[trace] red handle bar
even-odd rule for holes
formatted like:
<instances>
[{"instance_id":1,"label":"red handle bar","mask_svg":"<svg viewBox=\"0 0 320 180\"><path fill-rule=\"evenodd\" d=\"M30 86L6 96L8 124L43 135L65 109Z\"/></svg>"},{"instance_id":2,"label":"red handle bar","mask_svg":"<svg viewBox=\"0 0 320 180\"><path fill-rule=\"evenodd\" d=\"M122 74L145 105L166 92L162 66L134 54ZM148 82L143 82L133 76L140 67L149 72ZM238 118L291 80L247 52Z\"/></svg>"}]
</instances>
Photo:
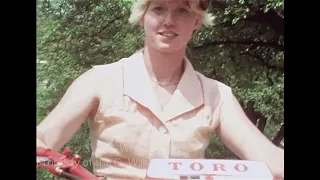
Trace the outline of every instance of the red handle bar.
<instances>
[{"instance_id":1,"label":"red handle bar","mask_svg":"<svg viewBox=\"0 0 320 180\"><path fill-rule=\"evenodd\" d=\"M101 177L98 177L93 174L86 169L79 163L81 159L82 158L78 155L73 156L75 157L70 158L70 156L72 152L69 148L64 150L63 154L50 150L52 149L47 149L39 147L37 149L37 156L43 157L47 157L48 159L52 161L52 163L45 162L37 163L37 166L40 167L46 168L52 173L58 176L64 177L68 179L77 180L101 180Z\"/></svg>"}]
</instances>

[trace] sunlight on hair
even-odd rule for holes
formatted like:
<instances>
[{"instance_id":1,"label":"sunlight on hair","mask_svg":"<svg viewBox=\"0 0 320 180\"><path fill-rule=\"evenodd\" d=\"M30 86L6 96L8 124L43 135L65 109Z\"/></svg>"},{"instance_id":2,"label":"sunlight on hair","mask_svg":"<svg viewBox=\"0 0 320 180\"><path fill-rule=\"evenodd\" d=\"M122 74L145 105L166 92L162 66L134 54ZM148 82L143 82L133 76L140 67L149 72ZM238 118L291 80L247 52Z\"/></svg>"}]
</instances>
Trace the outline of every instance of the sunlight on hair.
<instances>
[{"instance_id":1,"label":"sunlight on hair","mask_svg":"<svg viewBox=\"0 0 320 180\"><path fill-rule=\"evenodd\" d=\"M148 3L151 1L149 0L134 0L131 10L131 14L129 18L129 22L134 25L139 23L140 20L143 16L148 6ZM190 5L190 7L195 14L201 19L202 19L202 24L207 27L210 26L212 26L214 23L215 16L212 15L212 14L202 10L199 6L200 0L188 0Z\"/></svg>"}]
</instances>

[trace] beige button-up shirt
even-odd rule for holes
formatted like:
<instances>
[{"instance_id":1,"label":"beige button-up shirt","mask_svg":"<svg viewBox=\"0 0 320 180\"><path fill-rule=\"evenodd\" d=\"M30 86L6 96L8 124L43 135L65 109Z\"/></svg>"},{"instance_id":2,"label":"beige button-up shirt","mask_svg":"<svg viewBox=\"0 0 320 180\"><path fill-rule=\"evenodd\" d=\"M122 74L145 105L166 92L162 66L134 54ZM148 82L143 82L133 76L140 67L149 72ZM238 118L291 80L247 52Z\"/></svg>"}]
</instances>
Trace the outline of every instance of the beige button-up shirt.
<instances>
[{"instance_id":1,"label":"beige button-up shirt","mask_svg":"<svg viewBox=\"0 0 320 180\"><path fill-rule=\"evenodd\" d=\"M220 122L220 108L222 101L224 92L231 92L229 87L217 81L205 77L194 69L186 57L185 62L185 70L175 92L166 106L162 109L158 102L146 69L145 68L142 51L139 51L130 57L111 64L95 66L97 73L100 73L104 80L97 88L100 93L100 104L95 118L89 122L91 132L92 154L92 161L95 174L107 177L110 179L144 179L150 158L204 158L205 151L210 141L210 137Z\"/></svg>"}]
</instances>

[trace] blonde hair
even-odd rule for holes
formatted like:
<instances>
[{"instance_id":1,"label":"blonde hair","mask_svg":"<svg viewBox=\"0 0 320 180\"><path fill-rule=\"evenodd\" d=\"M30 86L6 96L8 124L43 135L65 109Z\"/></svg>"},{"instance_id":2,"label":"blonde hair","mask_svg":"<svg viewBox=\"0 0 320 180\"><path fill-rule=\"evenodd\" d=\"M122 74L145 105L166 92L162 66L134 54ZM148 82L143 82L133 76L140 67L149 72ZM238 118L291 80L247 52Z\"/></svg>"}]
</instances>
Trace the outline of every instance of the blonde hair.
<instances>
[{"instance_id":1,"label":"blonde hair","mask_svg":"<svg viewBox=\"0 0 320 180\"><path fill-rule=\"evenodd\" d=\"M147 9L148 5L150 0L135 0L133 3L131 10L131 14L129 18L129 22L132 24L138 24ZM199 5L200 4L200 0L188 0L190 5L191 10L195 13L196 16L202 20L202 24L207 27L208 26L212 26L214 23L215 16L212 15L212 14L202 10Z\"/></svg>"}]
</instances>

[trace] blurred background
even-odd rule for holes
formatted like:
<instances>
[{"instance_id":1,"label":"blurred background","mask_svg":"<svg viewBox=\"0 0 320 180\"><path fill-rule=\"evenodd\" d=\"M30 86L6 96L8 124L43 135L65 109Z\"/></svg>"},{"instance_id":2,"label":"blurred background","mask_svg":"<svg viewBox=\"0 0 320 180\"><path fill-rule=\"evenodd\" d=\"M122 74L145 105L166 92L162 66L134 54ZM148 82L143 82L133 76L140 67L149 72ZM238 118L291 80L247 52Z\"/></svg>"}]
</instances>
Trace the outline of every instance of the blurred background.
<instances>
[{"instance_id":1,"label":"blurred background","mask_svg":"<svg viewBox=\"0 0 320 180\"><path fill-rule=\"evenodd\" d=\"M215 25L209 28L203 27L190 43L188 50L188 56L196 69L207 76L218 80L232 87L235 94L249 118L273 143L280 147L284 148L284 38L284 0L210 0L210 12L216 16ZM143 47L143 32L141 28L134 27L127 22L130 14L131 0L37 0L37 119L38 123L53 109L74 79L94 65L103 64L114 62L128 56ZM86 167L91 171L90 160L90 143L88 137L89 130L86 122L66 146L82 156ZM206 157L211 158L237 159L237 157L224 146L217 137L213 136L210 145L207 150ZM59 179L42 169L37 169L37 179Z\"/></svg>"}]
</instances>

